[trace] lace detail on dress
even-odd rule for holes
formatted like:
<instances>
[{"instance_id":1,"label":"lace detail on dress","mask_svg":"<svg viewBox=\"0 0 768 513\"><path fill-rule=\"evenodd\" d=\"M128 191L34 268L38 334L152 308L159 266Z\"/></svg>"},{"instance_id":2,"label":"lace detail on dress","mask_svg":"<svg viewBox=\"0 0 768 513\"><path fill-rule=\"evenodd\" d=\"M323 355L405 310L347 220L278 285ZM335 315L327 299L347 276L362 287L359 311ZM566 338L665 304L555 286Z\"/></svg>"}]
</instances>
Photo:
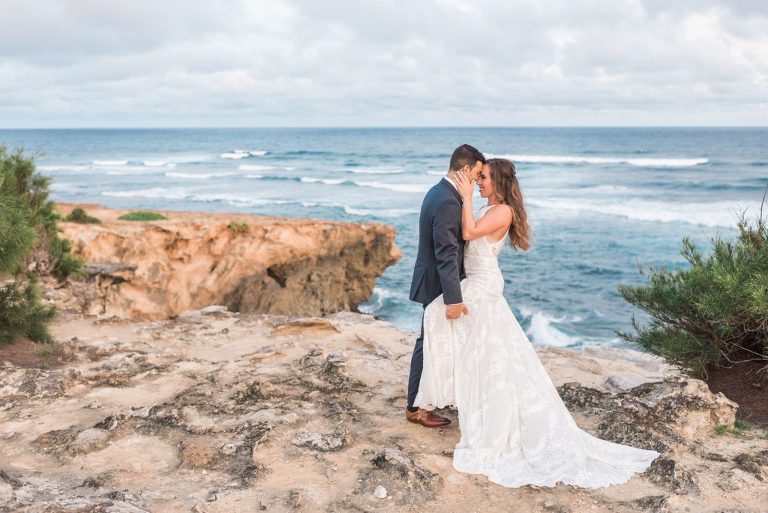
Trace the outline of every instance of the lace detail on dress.
<instances>
[{"instance_id":1,"label":"lace detail on dress","mask_svg":"<svg viewBox=\"0 0 768 513\"><path fill-rule=\"evenodd\" d=\"M461 283L462 296L470 315L452 321L445 319L445 305L441 295L426 307L424 319L424 367L415 406L439 406L454 405L458 408L461 437L454 450L453 467L459 471L484 474L493 482L512 487L527 485L553 486L558 482L591 488L626 482L634 473L644 471L659 454L654 451L625 446L596 438L578 427L560 398L554 385L502 294L504 282L497 259L505 239L492 243L484 238L467 241L464 261L467 277ZM484 215L486 208L479 211L479 215Z\"/></svg>"}]
</instances>

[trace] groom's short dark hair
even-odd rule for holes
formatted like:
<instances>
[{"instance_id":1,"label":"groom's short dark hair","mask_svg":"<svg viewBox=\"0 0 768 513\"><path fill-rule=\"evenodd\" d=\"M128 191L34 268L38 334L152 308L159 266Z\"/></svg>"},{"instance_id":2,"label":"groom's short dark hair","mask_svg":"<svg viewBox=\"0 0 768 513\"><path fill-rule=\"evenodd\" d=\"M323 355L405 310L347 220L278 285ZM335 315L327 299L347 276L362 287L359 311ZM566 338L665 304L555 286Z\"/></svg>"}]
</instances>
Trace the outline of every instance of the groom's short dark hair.
<instances>
[{"instance_id":1,"label":"groom's short dark hair","mask_svg":"<svg viewBox=\"0 0 768 513\"><path fill-rule=\"evenodd\" d=\"M467 144L463 144L454 150L451 157L449 170L458 171L466 165L470 165L470 168L474 167L476 162L479 161L485 164L486 160L483 154L473 146Z\"/></svg>"}]
</instances>

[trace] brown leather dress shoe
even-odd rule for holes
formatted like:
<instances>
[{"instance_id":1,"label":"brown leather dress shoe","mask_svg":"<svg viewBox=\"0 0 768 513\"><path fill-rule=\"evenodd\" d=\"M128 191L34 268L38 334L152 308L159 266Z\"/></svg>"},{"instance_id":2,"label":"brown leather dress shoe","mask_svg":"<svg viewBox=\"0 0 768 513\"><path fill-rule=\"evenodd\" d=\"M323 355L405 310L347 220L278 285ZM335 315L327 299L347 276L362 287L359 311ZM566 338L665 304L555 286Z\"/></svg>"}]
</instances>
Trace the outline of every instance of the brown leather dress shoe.
<instances>
[{"instance_id":1,"label":"brown leather dress shoe","mask_svg":"<svg viewBox=\"0 0 768 513\"><path fill-rule=\"evenodd\" d=\"M425 427L433 428L438 427L443 427L451 424L451 420L435 413L431 411L420 408L416 412L411 412L406 407L406 417L409 422L418 423Z\"/></svg>"}]
</instances>

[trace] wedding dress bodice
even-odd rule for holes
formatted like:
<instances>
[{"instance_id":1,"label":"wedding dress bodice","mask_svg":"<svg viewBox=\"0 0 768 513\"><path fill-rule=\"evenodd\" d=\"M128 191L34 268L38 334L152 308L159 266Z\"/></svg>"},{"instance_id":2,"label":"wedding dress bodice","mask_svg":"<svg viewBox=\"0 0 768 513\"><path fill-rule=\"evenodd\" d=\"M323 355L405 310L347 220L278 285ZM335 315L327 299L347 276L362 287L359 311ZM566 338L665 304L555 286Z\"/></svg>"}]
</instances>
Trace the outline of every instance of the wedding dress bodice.
<instances>
[{"instance_id":1,"label":"wedding dress bodice","mask_svg":"<svg viewBox=\"0 0 768 513\"><path fill-rule=\"evenodd\" d=\"M474 281L493 296L497 296L502 293L503 285L503 278L498 263L498 256L503 248L506 236L495 242L491 242L485 236L465 242L464 265L467 278ZM476 220L480 219L490 208L486 205L481 208L476 216Z\"/></svg>"}]
</instances>

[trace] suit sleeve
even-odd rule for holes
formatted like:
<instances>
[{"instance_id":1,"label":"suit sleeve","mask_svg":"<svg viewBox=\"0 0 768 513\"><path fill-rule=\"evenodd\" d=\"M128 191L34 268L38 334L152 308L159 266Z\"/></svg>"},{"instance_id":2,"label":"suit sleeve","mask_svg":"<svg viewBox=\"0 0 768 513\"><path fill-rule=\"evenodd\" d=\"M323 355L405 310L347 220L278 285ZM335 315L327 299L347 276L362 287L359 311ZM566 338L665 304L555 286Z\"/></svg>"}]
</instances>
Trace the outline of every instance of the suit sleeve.
<instances>
[{"instance_id":1,"label":"suit sleeve","mask_svg":"<svg viewBox=\"0 0 768 513\"><path fill-rule=\"evenodd\" d=\"M432 233L436 262L445 304L457 304L463 302L460 285L460 264L458 260L459 248L459 224L461 217L461 207L458 203L446 202L438 208L432 221Z\"/></svg>"}]
</instances>

